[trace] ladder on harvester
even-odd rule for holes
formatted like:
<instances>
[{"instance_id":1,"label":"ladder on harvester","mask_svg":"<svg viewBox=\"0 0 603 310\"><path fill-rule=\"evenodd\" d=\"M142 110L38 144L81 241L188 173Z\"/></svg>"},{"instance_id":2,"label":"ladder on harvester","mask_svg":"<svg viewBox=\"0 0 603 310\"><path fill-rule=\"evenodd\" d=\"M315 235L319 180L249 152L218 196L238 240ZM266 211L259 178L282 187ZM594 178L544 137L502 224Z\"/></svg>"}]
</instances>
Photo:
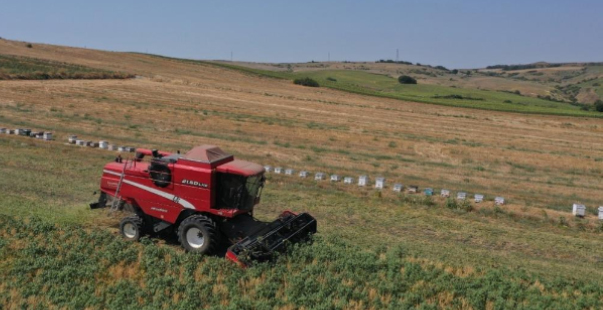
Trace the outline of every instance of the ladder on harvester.
<instances>
[{"instance_id":1,"label":"ladder on harvester","mask_svg":"<svg viewBox=\"0 0 603 310\"><path fill-rule=\"evenodd\" d=\"M113 198L109 212L110 213L111 213L118 210L121 204L121 199L120 192L121 188L125 175L126 168L128 163L127 159L123 165L123 166L122 170L118 184L116 188L115 195Z\"/></svg>"}]
</instances>

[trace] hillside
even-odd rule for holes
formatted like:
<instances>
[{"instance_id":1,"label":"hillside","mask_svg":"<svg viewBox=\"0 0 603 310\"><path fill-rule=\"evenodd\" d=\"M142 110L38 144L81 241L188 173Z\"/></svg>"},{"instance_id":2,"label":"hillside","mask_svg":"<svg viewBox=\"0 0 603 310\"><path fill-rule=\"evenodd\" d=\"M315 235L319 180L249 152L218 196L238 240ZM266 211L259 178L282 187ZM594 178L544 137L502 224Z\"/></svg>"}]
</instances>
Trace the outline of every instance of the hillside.
<instances>
[{"instance_id":1,"label":"hillside","mask_svg":"<svg viewBox=\"0 0 603 310\"><path fill-rule=\"evenodd\" d=\"M596 218L596 208L603 203L603 128L600 119L554 115L524 114L428 104L321 88L300 87L287 80L264 77L207 63L128 53L117 53L39 44L30 49L19 42L0 40L0 54L34 58L138 75L137 79L113 80L0 80L0 127L53 130L57 141L46 142L25 137L0 135L0 189L0 278L1 307L78 308L265 308L422 308L492 309L497 308L601 308L602 225ZM140 244L123 243L116 233L120 215L108 216L104 210L89 211L104 163L112 160L117 153L65 144L70 133L88 140L107 140L122 145L158 148L170 151L185 150L200 144L215 144L245 160L271 165L353 176L386 176L388 188L380 192L370 188L271 174L255 215L264 220L274 219L282 210L309 211L319 221L319 235L312 245L297 249L274 265L262 265L243 270L218 257L201 258L186 254L169 239L153 237ZM459 209L439 197L393 193L391 185L395 183L485 194L488 201ZM584 219L571 217L571 203L584 202L589 209ZM506 197L508 204L495 208L491 198L500 195Z\"/></svg>"},{"instance_id":2,"label":"hillside","mask_svg":"<svg viewBox=\"0 0 603 310\"><path fill-rule=\"evenodd\" d=\"M362 72L385 76L394 79L401 75L408 75L417 79L420 84L435 86L452 87L470 90L478 93L482 90L512 93L517 92L523 96L535 98L551 99L555 101L584 103L591 104L602 98L601 93L603 89L600 84L603 80L603 63L581 63L551 64L543 63L532 65L504 66L494 66L490 68L476 69L461 69L454 73L452 69L440 68L427 65L403 63L345 62L326 62L282 64L269 64L238 62L218 62L226 65L230 64L258 70L295 74L299 76L329 76L338 77L338 71L348 75L353 73ZM425 93L441 91L442 88L429 88Z\"/></svg>"}]
</instances>

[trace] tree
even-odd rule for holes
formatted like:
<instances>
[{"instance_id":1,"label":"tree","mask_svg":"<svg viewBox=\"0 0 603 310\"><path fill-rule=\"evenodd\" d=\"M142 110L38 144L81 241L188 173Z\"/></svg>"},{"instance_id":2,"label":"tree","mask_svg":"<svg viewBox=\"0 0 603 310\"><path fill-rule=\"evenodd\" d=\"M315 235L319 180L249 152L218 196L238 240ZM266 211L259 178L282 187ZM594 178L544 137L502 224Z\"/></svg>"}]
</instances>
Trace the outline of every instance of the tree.
<instances>
[{"instance_id":1,"label":"tree","mask_svg":"<svg viewBox=\"0 0 603 310\"><path fill-rule=\"evenodd\" d=\"M597 100L595 103L595 109L599 112L603 112L603 101L601 100Z\"/></svg>"},{"instance_id":2,"label":"tree","mask_svg":"<svg viewBox=\"0 0 603 310\"><path fill-rule=\"evenodd\" d=\"M404 84L417 84L417 80L412 77L405 75L403 75L398 78L399 83Z\"/></svg>"},{"instance_id":3,"label":"tree","mask_svg":"<svg viewBox=\"0 0 603 310\"><path fill-rule=\"evenodd\" d=\"M295 79L294 82L294 84L306 86L311 87L319 87L319 83L314 80L308 77L300 79Z\"/></svg>"},{"instance_id":4,"label":"tree","mask_svg":"<svg viewBox=\"0 0 603 310\"><path fill-rule=\"evenodd\" d=\"M450 72L453 74L458 74L459 71L456 69L454 69Z\"/></svg>"}]
</instances>

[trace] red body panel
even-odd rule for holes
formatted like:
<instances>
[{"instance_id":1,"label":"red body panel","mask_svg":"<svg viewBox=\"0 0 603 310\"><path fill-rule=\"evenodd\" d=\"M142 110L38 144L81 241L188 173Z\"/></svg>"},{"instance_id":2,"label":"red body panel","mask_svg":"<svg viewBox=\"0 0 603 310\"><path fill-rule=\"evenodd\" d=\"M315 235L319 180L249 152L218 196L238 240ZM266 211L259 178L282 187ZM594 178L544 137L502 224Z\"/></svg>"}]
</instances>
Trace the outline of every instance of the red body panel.
<instances>
[{"instance_id":1,"label":"red body panel","mask_svg":"<svg viewBox=\"0 0 603 310\"><path fill-rule=\"evenodd\" d=\"M204 212L227 218L231 218L239 214L250 212L252 210L226 209L215 208L216 194L215 186L217 173L226 173L247 176L257 175L264 172L263 166L235 159L231 156L213 156L218 160L205 162L198 160L199 157L192 159L176 154L171 154L164 152L158 152L163 156L175 156L173 162L166 163L171 172L171 182L165 186L161 187L156 185L151 178L149 173L150 163L144 162L140 160L109 163L105 166L101 180L101 190L112 196L116 196L116 190L123 171L124 176L118 196L128 203L140 207L144 213L170 223L175 223L182 211L189 209L198 212ZM152 154L151 150L139 149L139 160L143 156ZM197 153L205 149L214 150L216 147L206 146L194 148Z\"/></svg>"}]
</instances>

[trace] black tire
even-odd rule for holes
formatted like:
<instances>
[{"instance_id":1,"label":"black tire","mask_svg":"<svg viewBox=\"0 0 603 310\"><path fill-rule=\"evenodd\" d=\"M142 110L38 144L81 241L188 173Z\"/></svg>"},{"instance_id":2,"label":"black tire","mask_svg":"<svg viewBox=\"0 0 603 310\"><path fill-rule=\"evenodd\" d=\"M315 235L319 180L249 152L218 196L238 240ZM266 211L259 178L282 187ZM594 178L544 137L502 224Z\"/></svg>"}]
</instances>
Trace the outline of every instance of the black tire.
<instances>
[{"instance_id":1,"label":"black tire","mask_svg":"<svg viewBox=\"0 0 603 310\"><path fill-rule=\"evenodd\" d=\"M178 236L178 240L186 251L198 254L212 254L219 242L219 237L216 224L212 219L204 215L192 215L181 222L177 232Z\"/></svg>"},{"instance_id":2,"label":"black tire","mask_svg":"<svg viewBox=\"0 0 603 310\"><path fill-rule=\"evenodd\" d=\"M128 241L138 241L143 234L144 224L143 220L139 216L135 215L133 216L129 216L124 218L120 223L120 232L124 239Z\"/></svg>"}]
</instances>

